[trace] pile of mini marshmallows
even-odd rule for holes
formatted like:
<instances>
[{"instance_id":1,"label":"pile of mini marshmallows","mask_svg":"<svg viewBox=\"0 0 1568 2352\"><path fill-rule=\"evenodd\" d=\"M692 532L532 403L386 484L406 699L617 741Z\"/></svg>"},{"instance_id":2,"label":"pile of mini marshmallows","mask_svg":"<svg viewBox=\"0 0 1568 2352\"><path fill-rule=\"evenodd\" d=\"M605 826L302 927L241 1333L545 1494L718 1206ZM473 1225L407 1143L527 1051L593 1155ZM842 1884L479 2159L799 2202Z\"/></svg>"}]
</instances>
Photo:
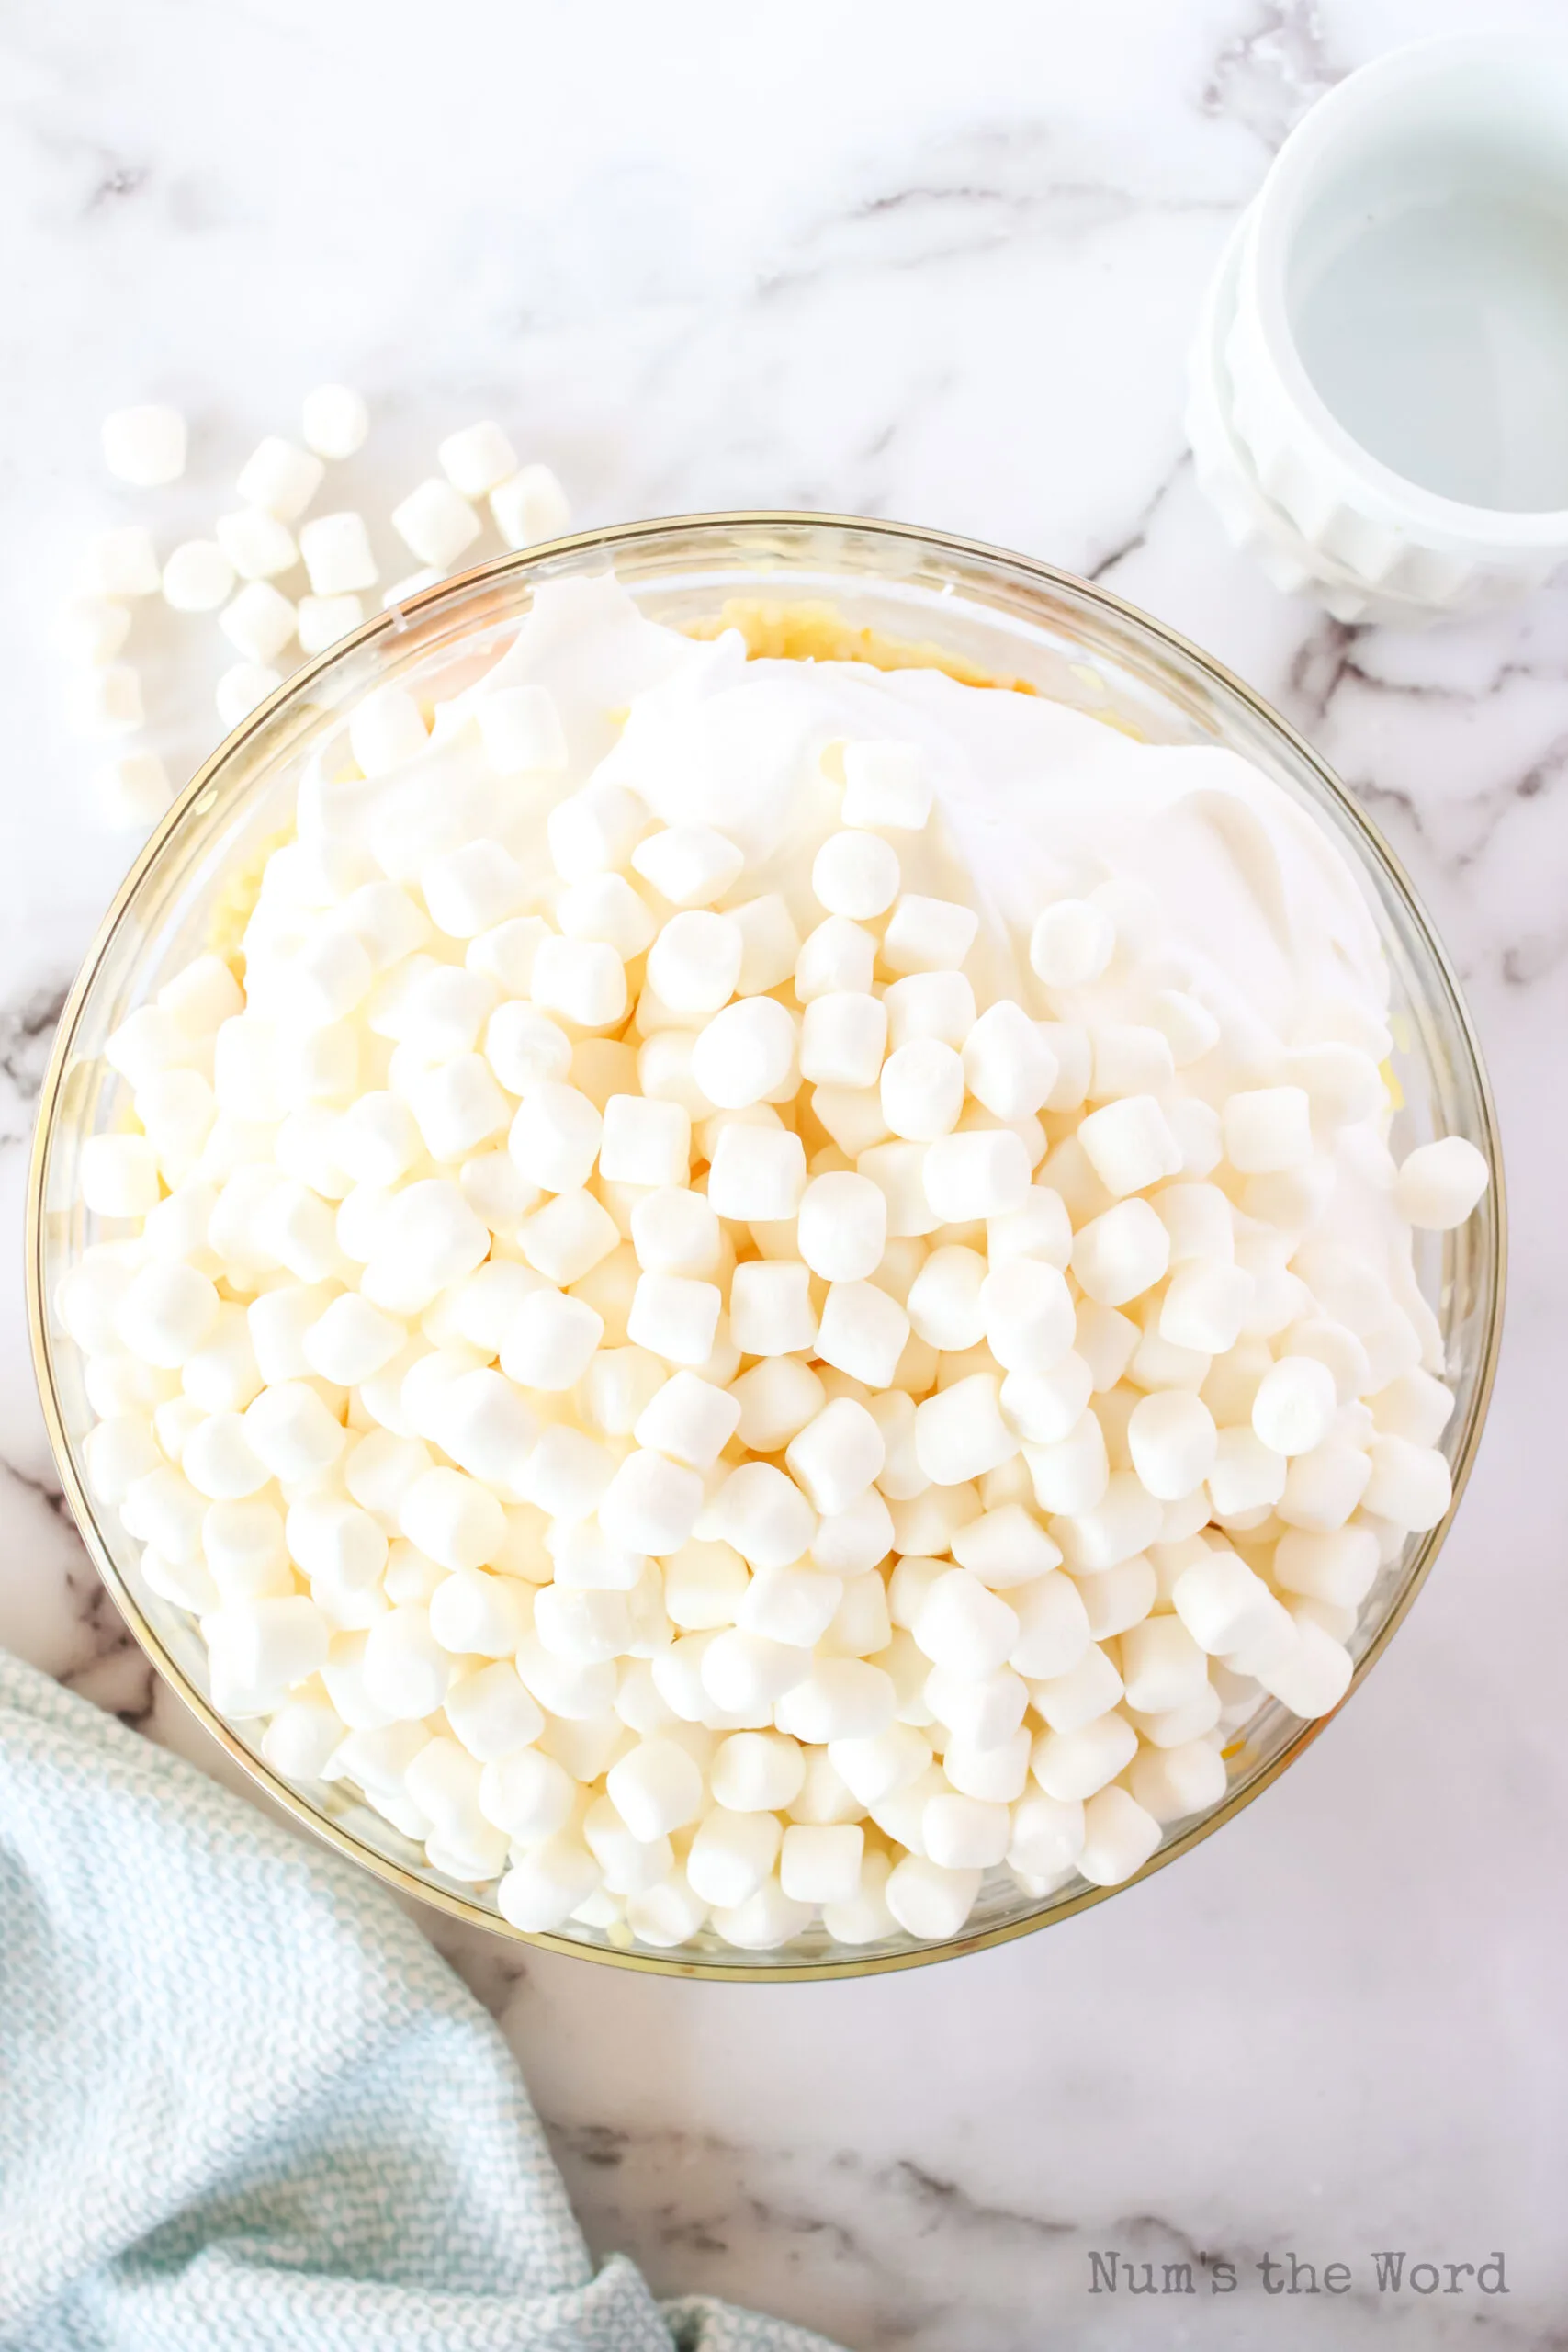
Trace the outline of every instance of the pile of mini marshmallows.
<instances>
[{"instance_id":1,"label":"pile of mini marshmallows","mask_svg":"<svg viewBox=\"0 0 1568 2352\"><path fill-rule=\"evenodd\" d=\"M379 584L379 567L364 517L353 509L305 517L321 488L327 464L354 457L367 438L368 418L364 398L348 387L326 384L306 396L301 415L302 447L275 435L262 440L237 476L238 507L216 517L212 536L175 545L161 564L151 530L140 524L105 530L89 542L76 595L57 617L57 643L75 666L71 712L80 733L124 743L146 723L141 673L122 654L131 629L133 603L158 594L178 614L213 613L238 658L218 680L215 705L225 729L236 726L275 690L296 662L324 650L366 619L365 594ZM504 431L489 420L455 433L439 445L440 473L421 483L391 514L391 526L422 567L383 592L386 608L434 583L471 552L484 527L478 503L486 500L503 545L516 549L561 534L570 520L567 501L554 472L542 464L521 465ZM116 480L144 490L171 484L185 473L186 420L173 407L145 404L109 414L101 428L105 461ZM156 751L125 748L95 778L98 807L114 826L143 829L156 821L172 798L171 778ZM290 576L303 569L309 591L296 595Z\"/></svg>"},{"instance_id":2,"label":"pile of mini marshmallows","mask_svg":"<svg viewBox=\"0 0 1568 2352\"><path fill-rule=\"evenodd\" d=\"M115 1034L107 1056L133 1091L136 1130L94 1136L81 1158L85 1204L127 1238L96 1243L62 1282L57 1311L87 1358L89 1482L144 1548L146 1583L200 1622L216 1702L293 1780L348 1781L451 1880L486 1885L519 1929L593 1928L624 1942L776 1948L819 1922L840 1944L953 1936L998 1865L1035 1898L1072 1880L1120 1883L1226 1787L1225 1743L1269 1693L1303 1717L1334 1708L1352 1674L1347 1644L1381 1563L1446 1512L1448 1389L1422 1368L1416 1329L1331 1248L1301 1245L1336 1131L1387 1110L1377 1066L1344 1044L1296 1053L1297 1081L1233 1093L1216 1109L1190 1090L1219 1030L1196 999L1161 987L1137 1023L1086 1029L1080 990L1140 959L1115 886L1042 908L1030 956L1055 1019L977 999L963 967L977 927L971 906L904 890L897 843L927 825L933 794L911 744L842 744L841 816L809 868L819 918L803 939L782 896L748 894L740 849L706 826L661 827L628 789L592 777L549 811L532 873L491 837L427 854L406 797L388 797L373 878L300 800L300 838L273 854L244 942L245 991L218 956L197 958ZM465 717L498 784L563 775L563 730L546 688L481 690ZM1454 1137L1413 1150L1394 1178L1390 1229L1455 1227L1485 1187L1482 1156ZM352 717L352 756L366 778L404 778L429 749L431 715L403 689L381 687Z\"/></svg>"}]
</instances>

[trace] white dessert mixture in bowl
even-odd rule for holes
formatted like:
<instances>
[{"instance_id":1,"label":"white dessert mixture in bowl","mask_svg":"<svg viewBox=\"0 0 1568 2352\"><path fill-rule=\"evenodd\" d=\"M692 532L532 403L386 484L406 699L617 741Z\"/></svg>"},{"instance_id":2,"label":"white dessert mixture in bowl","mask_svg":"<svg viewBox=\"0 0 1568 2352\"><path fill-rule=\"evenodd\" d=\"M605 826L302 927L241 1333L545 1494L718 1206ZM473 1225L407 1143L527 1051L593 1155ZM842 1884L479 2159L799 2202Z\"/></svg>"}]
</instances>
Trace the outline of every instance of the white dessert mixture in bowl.
<instances>
[{"instance_id":1,"label":"white dessert mixture in bowl","mask_svg":"<svg viewBox=\"0 0 1568 2352\"><path fill-rule=\"evenodd\" d=\"M454 1908L608 1955L768 1973L886 1964L1037 1924L1128 1880L1253 1792L1342 1700L1420 1581L1478 1436L1496 1335L1502 1248L1485 1084L1448 972L1384 853L1282 728L1209 665L1095 591L925 534L754 521L649 526L513 561L422 600L307 673L199 778L133 876L65 1017L34 1178L41 1364L69 1489L142 1638L254 1770L355 1852Z\"/></svg>"}]
</instances>

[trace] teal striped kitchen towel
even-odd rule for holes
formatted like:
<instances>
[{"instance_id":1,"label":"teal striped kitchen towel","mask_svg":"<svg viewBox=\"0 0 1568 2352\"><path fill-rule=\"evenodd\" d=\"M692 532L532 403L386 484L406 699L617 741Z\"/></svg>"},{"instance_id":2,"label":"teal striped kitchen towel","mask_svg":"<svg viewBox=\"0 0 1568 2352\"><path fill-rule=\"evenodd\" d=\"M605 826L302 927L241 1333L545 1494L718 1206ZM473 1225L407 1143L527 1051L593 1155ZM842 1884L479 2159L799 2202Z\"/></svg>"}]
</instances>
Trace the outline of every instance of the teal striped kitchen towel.
<instances>
[{"instance_id":1,"label":"teal striped kitchen towel","mask_svg":"<svg viewBox=\"0 0 1568 2352\"><path fill-rule=\"evenodd\" d=\"M0 2345L39 2352L834 2352L818 2335L700 2296L661 2305L625 2256L593 2265L511 2054L491 2018L379 1885L32 1669L0 1653Z\"/></svg>"}]
</instances>

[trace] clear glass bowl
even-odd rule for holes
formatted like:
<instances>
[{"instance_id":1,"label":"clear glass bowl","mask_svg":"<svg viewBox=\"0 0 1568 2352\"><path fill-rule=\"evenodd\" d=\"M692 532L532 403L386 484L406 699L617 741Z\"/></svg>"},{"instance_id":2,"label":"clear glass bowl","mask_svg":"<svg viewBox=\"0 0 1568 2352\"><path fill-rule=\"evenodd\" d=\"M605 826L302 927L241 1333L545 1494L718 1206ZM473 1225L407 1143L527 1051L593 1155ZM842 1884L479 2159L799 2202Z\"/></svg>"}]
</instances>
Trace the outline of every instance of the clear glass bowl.
<instances>
[{"instance_id":1,"label":"clear glass bowl","mask_svg":"<svg viewBox=\"0 0 1568 2352\"><path fill-rule=\"evenodd\" d=\"M1257 764L1329 831L1360 879L1387 950L1396 1016L1399 1148L1441 1133L1468 1136L1484 1151L1495 1178L1483 1206L1456 1234L1422 1238L1417 1271L1442 1327L1458 1405L1444 1438L1458 1502L1483 1429L1500 1334L1506 1247L1501 1162L1492 1101L1472 1028L1448 960L1392 852L1311 749L1268 707L1211 659L1107 592L1027 559L910 526L847 518L751 512L637 524L576 537L509 557L425 592L301 669L220 748L157 827L118 895L65 1005L41 1102L28 1192L28 1277L35 1364L64 1491L98 1568L138 1641L211 1734L295 1818L402 1892L503 1936L517 1937L484 1896L428 1869L418 1849L339 1784L289 1785L211 1708L205 1651L192 1619L147 1589L117 1514L95 1509L83 1476L82 1443L92 1424L79 1354L51 1307L61 1276L96 1235L78 1194L82 1144L118 1121L127 1090L102 1057L105 1039L177 967L209 944L222 895L289 823L299 778L312 750L370 686L501 647L542 581L613 571L647 613L675 627L710 621L729 600L829 605L842 622L997 681L1021 681L1152 741L1224 743ZM953 1957L1048 1925L1107 1896L1080 1880L1034 1902L999 1871L990 1874L963 1935L935 1945L899 1936L865 1948L835 1945L819 1928L777 1951L739 1952L707 1936L670 1953L628 1947L590 1928L524 1939L609 1963L680 1975L767 1981L867 1973ZM1146 1871L1163 1869L1250 1802L1324 1729L1269 1703L1236 1739L1224 1801L1171 1829ZM1441 1545L1447 1523L1409 1542L1368 1599L1353 1643L1358 1689L1412 1603Z\"/></svg>"}]
</instances>

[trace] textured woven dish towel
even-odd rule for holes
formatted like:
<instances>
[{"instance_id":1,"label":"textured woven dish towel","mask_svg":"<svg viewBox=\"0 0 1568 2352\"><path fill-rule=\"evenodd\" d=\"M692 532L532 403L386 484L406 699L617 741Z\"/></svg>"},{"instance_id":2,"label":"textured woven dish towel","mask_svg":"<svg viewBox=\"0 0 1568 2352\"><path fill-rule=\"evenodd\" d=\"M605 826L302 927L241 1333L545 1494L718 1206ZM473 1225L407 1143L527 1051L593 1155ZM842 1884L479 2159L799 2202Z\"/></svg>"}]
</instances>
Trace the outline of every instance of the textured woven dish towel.
<instances>
[{"instance_id":1,"label":"textured woven dish towel","mask_svg":"<svg viewBox=\"0 0 1568 2352\"><path fill-rule=\"evenodd\" d=\"M615 2256L595 2271L509 2051L487 2013L376 1883L35 1672L0 1653L0 2345L43 2352L834 2352L819 2336L699 2297L660 2306L629 2260Z\"/></svg>"}]
</instances>

